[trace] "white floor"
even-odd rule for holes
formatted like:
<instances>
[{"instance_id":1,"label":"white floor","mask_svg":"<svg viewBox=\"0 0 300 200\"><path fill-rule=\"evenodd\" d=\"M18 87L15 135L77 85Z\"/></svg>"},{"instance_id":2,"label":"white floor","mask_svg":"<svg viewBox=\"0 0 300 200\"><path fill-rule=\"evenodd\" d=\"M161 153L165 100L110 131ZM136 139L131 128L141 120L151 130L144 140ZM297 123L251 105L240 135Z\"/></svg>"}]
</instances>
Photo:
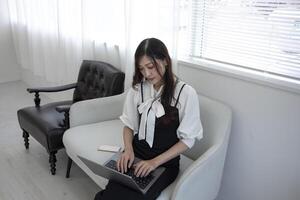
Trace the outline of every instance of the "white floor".
<instances>
[{"instance_id":1,"label":"white floor","mask_svg":"<svg viewBox=\"0 0 300 200\"><path fill-rule=\"evenodd\" d=\"M36 141L31 136L29 150L25 149L21 131L17 119L17 110L23 107L34 105L33 100L33 95L26 92L26 85L20 81L0 84L0 171L0 200L70 200L88 200L93 199L94 195L99 189L97 185L79 168L74 163L72 167L70 178L66 180L65 176L67 161L67 156L64 150L60 150L57 154L57 168L56 175L51 175L49 170L48 155L45 149ZM42 104L50 100L42 95Z\"/></svg>"}]
</instances>

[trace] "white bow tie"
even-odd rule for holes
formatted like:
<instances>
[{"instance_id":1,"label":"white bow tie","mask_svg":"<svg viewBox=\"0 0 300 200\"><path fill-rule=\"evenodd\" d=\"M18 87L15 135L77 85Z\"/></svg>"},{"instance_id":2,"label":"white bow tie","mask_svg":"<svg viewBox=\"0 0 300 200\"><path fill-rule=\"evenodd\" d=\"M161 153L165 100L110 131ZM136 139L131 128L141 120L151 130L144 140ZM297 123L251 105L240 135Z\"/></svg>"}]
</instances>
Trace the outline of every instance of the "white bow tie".
<instances>
[{"instance_id":1,"label":"white bow tie","mask_svg":"<svg viewBox=\"0 0 300 200\"><path fill-rule=\"evenodd\" d=\"M153 144L154 136L155 123L156 117L158 118L166 114L163 106L159 100L159 98L151 98L139 105L138 110L141 115L139 131L139 140L145 139L151 148L152 148Z\"/></svg>"}]
</instances>

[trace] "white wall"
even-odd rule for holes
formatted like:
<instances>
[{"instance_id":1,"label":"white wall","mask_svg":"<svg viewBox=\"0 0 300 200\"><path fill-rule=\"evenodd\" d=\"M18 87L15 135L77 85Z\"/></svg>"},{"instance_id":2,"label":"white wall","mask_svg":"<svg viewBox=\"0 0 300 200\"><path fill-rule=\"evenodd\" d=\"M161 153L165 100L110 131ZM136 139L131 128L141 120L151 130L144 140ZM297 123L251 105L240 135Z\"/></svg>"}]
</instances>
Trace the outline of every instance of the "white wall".
<instances>
[{"instance_id":1,"label":"white wall","mask_svg":"<svg viewBox=\"0 0 300 200\"><path fill-rule=\"evenodd\" d=\"M20 79L20 74L19 67L17 63L16 56L12 39L12 37L9 19L7 0L0 0L0 83L2 82L18 80Z\"/></svg>"},{"instance_id":2,"label":"white wall","mask_svg":"<svg viewBox=\"0 0 300 200\"><path fill-rule=\"evenodd\" d=\"M178 75L184 80L194 86L197 91L203 94L219 100L231 106L233 110L233 120L232 131L225 166L222 185L217 200L300 200L300 194L300 95L245 81L215 73L202 70L187 66L180 65Z\"/></svg>"}]
</instances>

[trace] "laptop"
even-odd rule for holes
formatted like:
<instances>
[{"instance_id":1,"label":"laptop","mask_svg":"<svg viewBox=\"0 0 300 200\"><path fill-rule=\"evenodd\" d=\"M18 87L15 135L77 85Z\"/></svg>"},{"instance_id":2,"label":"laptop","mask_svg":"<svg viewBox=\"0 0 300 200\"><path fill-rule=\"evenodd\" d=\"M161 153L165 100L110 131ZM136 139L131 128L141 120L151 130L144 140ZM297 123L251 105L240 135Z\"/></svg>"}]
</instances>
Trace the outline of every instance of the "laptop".
<instances>
[{"instance_id":1,"label":"laptop","mask_svg":"<svg viewBox=\"0 0 300 200\"><path fill-rule=\"evenodd\" d=\"M118 171L117 170L116 163L119 157L120 157L120 153L116 153L102 165L94 162L85 158L78 156L81 161L85 164L86 164L88 168L96 174L98 175L106 178L120 183L128 187L140 192L144 194L148 191L155 182L164 171L166 167L158 167L147 176L145 177L136 177L134 174L134 169L132 168L128 169L126 173L122 173ZM136 163L140 160L139 158L135 158L134 163Z\"/></svg>"}]
</instances>

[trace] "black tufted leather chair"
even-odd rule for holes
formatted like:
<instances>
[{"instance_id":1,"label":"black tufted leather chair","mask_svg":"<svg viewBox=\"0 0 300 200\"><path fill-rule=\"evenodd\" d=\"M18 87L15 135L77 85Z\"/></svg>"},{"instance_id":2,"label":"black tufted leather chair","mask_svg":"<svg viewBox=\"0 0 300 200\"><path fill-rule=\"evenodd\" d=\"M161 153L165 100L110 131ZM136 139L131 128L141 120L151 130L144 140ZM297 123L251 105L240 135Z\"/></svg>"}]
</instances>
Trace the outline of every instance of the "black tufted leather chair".
<instances>
[{"instance_id":1,"label":"black tufted leather chair","mask_svg":"<svg viewBox=\"0 0 300 200\"><path fill-rule=\"evenodd\" d=\"M62 137L65 130L69 128L69 111L71 104L79 101L96 98L110 96L119 94L124 91L124 82L125 74L112 66L110 64L98 61L83 60L80 70L77 83L57 87L37 88L29 88L26 90L30 93L35 93L35 106L20 109L17 113L20 126L23 131L23 135L26 149L29 149L29 134L33 137L43 146L44 146L49 154L49 161L52 175L54 175L56 170L56 154L59 149L64 148L62 141ZM41 105L40 104L39 92L56 92L63 91L75 88L73 95L73 100L69 101L63 101Z\"/></svg>"}]
</instances>

